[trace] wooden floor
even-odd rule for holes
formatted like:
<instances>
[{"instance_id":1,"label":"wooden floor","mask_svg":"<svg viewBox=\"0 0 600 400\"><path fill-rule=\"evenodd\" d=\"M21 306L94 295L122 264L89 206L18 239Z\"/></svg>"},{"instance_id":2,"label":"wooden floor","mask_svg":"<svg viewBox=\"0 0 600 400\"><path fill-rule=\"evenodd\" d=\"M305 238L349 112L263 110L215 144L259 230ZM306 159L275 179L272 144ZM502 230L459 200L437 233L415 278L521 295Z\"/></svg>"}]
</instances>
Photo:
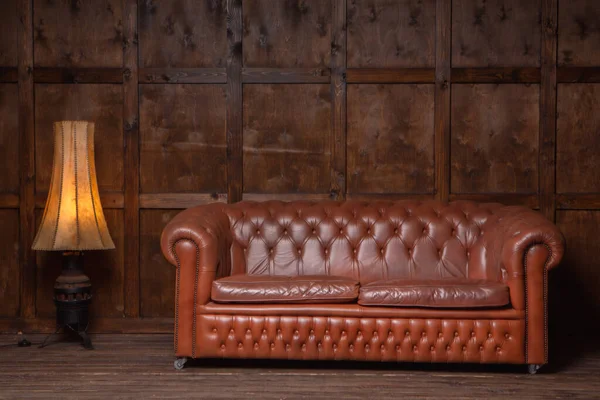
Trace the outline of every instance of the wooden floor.
<instances>
[{"instance_id":1,"label":"wooden floor","mask_svg":"<svg viewBox=\"0 0 600 400\"><path fill-rule=\"evenodd\" d=\"M526 374L523 367L505 366L476 366L352 363L331 363L231 361L212 360L196 363L181 371L173 370L172 335L93 335L95 350L87 351L74 342L58 342L40 350L35 344L44 338L38 335L28 337L35 345L31 347L20 348L10 345L16 343L16 335L0 335L0 399L67 399L165 398L180 399L196 398L219 399L375 399L426 398L501 399L506 400L554 398L587 399L600 398L600 351L577 354L576 358L562 361L544 369L534 376Z\"/></svg>"}]
</instances>

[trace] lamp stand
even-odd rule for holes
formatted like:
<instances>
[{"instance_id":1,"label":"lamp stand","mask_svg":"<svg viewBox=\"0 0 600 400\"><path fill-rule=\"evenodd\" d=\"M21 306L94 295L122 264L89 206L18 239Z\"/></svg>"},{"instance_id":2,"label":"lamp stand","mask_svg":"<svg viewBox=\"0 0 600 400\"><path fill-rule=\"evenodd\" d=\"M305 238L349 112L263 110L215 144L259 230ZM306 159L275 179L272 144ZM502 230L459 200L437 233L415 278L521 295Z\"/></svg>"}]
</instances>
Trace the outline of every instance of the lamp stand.
<instances>
[{"instance_id":1,"label":"lamp stand","mask_svg":"<svg viewBox=\"0 0 600 400\"><path fill-rule=\"evenodd\" d=\"M56 306L56 331L48 335L40 347L45 347L47 340L62 329L67 328L76 333L81 337L84 348L89 349L93 349L92 343L87 333L89 321L89 306L92 298L91 291L91 283L89 278L82 272L83 255L80 251L63 252L63 265L61 275L56 279L54 287L54 302Z\"/></svg>"}]
</instances>

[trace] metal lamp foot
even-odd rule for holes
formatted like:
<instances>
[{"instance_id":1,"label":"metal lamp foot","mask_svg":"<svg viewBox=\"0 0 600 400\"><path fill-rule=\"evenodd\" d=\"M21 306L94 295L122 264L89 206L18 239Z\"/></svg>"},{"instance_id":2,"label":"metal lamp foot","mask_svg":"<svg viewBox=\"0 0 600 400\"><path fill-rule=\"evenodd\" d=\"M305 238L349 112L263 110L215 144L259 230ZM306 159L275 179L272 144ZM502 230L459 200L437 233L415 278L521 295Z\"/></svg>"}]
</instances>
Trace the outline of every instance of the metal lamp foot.
<instances>
[{"instance_id":1,"label":"metal lamp foot","mask_svg":"<svg viewBox=\"0 0 600 400\"><path fill-rule=\"evenodd\" d=\"M542 365L538 364L528 364L528 370L529 374L536 374L539 369L540 369Z\"/></svg>"},{"instance_id":2,"label":"metal lamp foot","mask_svg":"<svg viewBox=\"0 0 600 400\"><path fill-rule=\"evenodd\" d=\"M176 359L174 363L174 366L176 370L182 370L184 367L189 358L186 357L180 357Z\"/></svg>"}]
</instances>

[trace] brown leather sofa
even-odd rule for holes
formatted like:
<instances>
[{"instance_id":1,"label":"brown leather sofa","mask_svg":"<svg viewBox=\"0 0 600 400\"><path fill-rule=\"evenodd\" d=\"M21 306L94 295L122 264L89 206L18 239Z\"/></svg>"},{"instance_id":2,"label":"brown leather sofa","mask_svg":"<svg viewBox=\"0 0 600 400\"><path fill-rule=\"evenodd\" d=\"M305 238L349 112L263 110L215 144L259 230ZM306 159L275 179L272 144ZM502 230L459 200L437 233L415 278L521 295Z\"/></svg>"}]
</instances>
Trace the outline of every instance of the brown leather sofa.
<instances>
[{"instance_id":1,"label":"brown leather sofa","mask_svg":"<svg viewBox=\"0 0 600 400\"><path fill-rule=\"evenodd\" d=\"M564 253L564 240L559 230L539 213L523 207L469 202L442 203L433 201L359 202L288 202L270 201L204 205L189 209L176 216L165 228L161 238L162 251L170 263L176 266L175 344L176 368L182 368L188 358L250 358L528 364L532 373L548 361L547 319L548 271L558 264Z\"/></svg>"}]
</instances>

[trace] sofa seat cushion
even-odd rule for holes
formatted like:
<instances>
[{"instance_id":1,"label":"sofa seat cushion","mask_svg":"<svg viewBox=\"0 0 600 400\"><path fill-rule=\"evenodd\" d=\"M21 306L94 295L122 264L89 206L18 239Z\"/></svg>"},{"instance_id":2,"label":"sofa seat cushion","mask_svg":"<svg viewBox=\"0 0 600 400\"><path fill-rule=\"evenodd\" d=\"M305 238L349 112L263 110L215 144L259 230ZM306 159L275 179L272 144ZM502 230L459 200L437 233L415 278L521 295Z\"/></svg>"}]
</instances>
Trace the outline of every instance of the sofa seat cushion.
<instances>
[{"instance_id":1,"label":"sofa seat cushion","mask_svg":"<svg viewBox=\"0 0 600 400\"><path fill-rule=\"evenodd\" d=\"M365 306L419 307L450 308L500 307L509 304L510 300L508 287L502 283L487 281L459 279L425 280L405 279L398 279L394 280L379 280L360 287L359 304Z\"/></svg>"},{"instance_id":2,"label":"sofa seat cushion","mask_svg":"<svg viewBox=\"0 0 600 400\"><path fill-rule=\"evenodd\" d=\"M214 281L212 285L211 297L214 302L223 303L340 303L356 301L359 291L359 282L351 278L332 276L276 276L254 275L235 275Z\"/></svg>"}]
</instances>

